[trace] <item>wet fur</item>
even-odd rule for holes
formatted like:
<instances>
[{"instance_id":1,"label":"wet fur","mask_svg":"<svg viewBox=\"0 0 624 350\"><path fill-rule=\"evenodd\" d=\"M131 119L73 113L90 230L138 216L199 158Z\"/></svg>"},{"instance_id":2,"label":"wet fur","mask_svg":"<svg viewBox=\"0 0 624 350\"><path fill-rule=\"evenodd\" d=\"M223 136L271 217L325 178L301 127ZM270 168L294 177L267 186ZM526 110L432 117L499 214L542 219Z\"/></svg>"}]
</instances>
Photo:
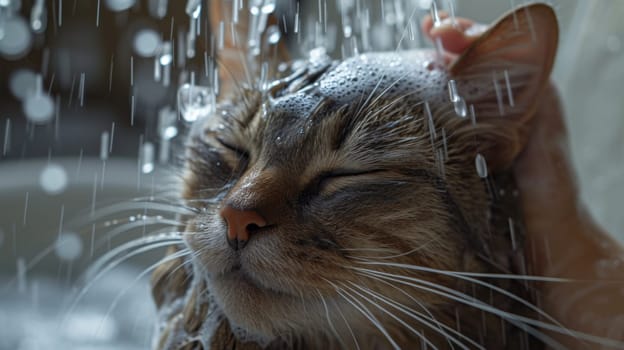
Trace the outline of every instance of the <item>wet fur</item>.
<instances>
[{"instance_id":1,"label":"wet fur","mask_svg":"<svg viewBox=\"0 0 624 350\"><path fill-rule=\"evenodd\" d=\"M523 322L512 323L478 309L405 283L408 278L425 281L425 287L437 286L458 291L505 312L537 319L536 313L520 303L475 282L437 271L526 274L520 217L515 204L513 180L501 165L494 175L482 180L475 171L475 154L485 152L494 165L501 161L486 152L494 145L516 145L522 137L497 126L497 122L472 125L469 119L458 118L449 103L429 105L437 133L433 140L424 103L414 104L401 103L403 96L391 97L381 94L363 103L343 105L326 98L306 118L273 112L267 95L250 88L241 90L228 102L223 102L209 123L199 125L189 138L183 196L199 213L186 218L186 246L193 252L190 265L184 257L162 265L153 276L154 299L164 315L157 349L259 349L260 344L240 337L242 331L264 338L266 348L355 348L354 334L360 349L390 348L390 342L358 308L370 310L394 342L402 348L418 348L422 338L439 348L452 348L448 330L440 330L441 325L454 329L487 348L536 349L542 344L523 330ZM226 203L235 207L257 209L272 225L253 235L248 245L241 251L230 250L225 239L226 224L219 214L219 208ZM529 284L505 279L483 279L492 286L501 288L531 303L536 303ZM434 319L430 328L374 297L374 292ZM464 88L464 96L478 100L485 93ZM430 269L426 271L387 265L383 263L394 263ZM514 228L516 249L511 248L510 221ZM385 308L386 313L364 299L364 295ZM372 277L364 269L380 272Z\"/></svg>"}]
</instances>

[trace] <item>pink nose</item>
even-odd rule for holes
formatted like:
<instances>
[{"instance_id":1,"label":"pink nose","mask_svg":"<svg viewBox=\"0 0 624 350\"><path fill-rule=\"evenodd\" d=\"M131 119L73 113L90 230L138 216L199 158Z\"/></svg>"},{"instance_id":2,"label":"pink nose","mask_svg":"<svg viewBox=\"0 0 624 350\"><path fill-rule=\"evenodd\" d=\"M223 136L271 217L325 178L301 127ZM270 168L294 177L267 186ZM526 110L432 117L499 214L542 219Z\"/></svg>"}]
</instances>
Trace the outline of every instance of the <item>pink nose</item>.
<instances>
[{"instance_id":1,"label":"pink nose","mask_svg":"<svg viewBox=\"0 0 624 350\"><path fill-rule=\"evenodd\" d=\"M220 214L227 223L227 241L231 248L235 250L241 249L245 246L249 239L251 234L258 230L260 228L267 226L267 223L263 216L254 210L240 210L226 204L221 210Z\"/></svg>"}]
</instances>

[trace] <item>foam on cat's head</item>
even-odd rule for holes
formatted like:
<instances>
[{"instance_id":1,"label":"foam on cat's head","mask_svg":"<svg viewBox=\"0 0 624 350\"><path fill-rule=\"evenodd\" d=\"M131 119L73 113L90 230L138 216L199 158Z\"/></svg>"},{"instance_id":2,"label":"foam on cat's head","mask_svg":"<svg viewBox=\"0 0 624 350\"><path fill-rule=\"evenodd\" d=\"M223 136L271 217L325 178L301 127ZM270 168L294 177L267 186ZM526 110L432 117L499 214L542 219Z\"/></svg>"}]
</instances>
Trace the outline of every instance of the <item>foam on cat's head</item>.
<instances>
[{"instance_id":1,"label":"foam on cat's head","mask_svg":"<svg viewBox=\"0 0 624 350\"><path fill-rule=\"evenodd\" d=\"M381 95L386 99L405 98L405 103L421 103L426 101L432 104L444 102L447 95L445 91L448 75L444 69L430 68L435 60L435 53L428 51L420 50L418 51L362 54L345 60L324 74L315 82L314 87L283 96L275 100L274 106L278 111L293 115L307 117L317 104L322 100L328 98L339 105L343 105L371 101Z\"/></svg>"},{"instance_id":2,"label":"foam on cat's head","mask_svg":"<svg viewBox=\"0 0 624 350\"><path fill-rule=\"evenodd\" d=\"M427 68L435 58L431 52L425 51L412 51L397 53L377 53L365 54L346 60L319 80L319 89L321 94L343 104L352 103L373 94L373 98L382 93L391 98L405 96L407 101L414 102L428 101L446 95L439 89L444 87L447 79L446 72L442 70L431 69Z\"/></svg>"}]
</instances>

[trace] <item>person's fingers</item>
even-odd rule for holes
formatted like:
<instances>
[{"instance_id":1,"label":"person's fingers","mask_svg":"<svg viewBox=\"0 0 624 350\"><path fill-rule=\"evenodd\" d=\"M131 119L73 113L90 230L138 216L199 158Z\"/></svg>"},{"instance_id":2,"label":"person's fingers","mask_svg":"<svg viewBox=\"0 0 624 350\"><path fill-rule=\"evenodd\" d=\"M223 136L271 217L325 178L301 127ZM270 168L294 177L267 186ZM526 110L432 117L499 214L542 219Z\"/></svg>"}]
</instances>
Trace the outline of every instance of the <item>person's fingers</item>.
<instances>
[{"instance_id":1,"label":"person's fingers","mask_svg":"<svg viewBox=\"0 0 624 350\"><path fill-rule=\"evenodd\" d=\"M455 54L461 54L477 39L487 30L487 26L477 23L469 19L459 17L451 18L444 12L439 12L439 23L434 23L434 19L428 14L422 21L422 30L429 39L433 41L440 40L444 49L449 52Z\"/></svg>"}]
</instances>

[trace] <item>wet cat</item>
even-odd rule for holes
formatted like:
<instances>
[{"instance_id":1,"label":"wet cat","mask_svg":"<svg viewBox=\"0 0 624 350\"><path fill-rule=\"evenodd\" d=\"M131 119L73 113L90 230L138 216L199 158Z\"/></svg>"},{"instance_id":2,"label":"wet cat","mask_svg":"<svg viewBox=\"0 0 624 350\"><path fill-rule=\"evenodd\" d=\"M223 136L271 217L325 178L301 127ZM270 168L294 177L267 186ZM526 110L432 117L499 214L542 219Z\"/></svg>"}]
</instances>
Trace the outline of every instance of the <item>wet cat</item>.
<instances>
[{"instance_id":1,"label":"wet cat","mask_svg":"<svg viewBox=\"0 0 624 350\"><path fill-rule=\"evenodd\" d=\"M188 140L183 196L197 213L185 218L185 246L171 251L189 250L191 254L164 262L153 276L154 296L162 317L155 349L359 348L370 349L433 347L440 348L536 349L553 341L540 330L538 322L553 322L537 308L530 284L489 274L526 274L520 215L516 209L513 180L506 171L522 148L537 98L549 80L558 41L555 13L546 5L535 4L519 8L500 19L456 61L449 65L434 51L369 53L336 62L321 54L288 64L260 84L247 85L224 79L222 97L215 113L197 121ZM229 72L243 71L234 59Z\"/></svg>"}]
</instances>

